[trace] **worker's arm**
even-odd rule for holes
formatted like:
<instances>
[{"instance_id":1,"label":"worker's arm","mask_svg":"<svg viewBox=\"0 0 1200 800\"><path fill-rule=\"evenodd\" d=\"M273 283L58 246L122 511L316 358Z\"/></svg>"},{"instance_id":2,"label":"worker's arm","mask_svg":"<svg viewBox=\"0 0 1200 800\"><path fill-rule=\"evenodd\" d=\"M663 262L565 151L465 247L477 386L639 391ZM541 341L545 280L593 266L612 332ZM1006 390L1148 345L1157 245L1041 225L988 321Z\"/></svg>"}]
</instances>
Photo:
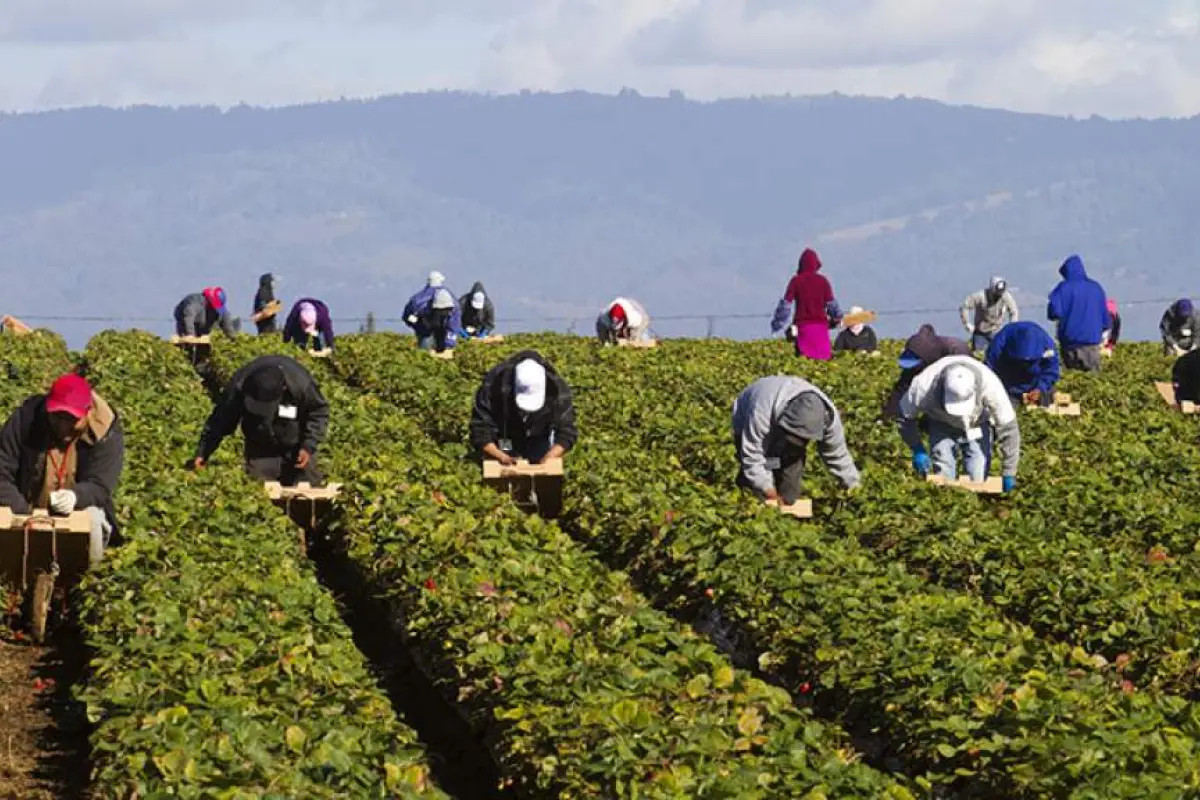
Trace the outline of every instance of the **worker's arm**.
<instances>
[{"instance_id":1,"label":"worker's arm","mask_svg":"<svg viewBox=\"0 0 1200 800\"><path fill-rule=\"evenodd\" d=\"M485 307L482 313L480 320L479 328L490 331L495 328L496 321L494 305L490 297L486 297L485 302Z\"/></svg>"},{"instance_id":2,"label":"worker's arm","mask_svg":"<svg viewBox=\"0 0 1200 800\"><path fill-rule=\"evenodd\" d=\"M304 396L305 411L305 426L300 448L314 455L327 434L329 418L329 405L315 381L311 381Z\"/></svg>"},{"instance_id":3,"label":"worker's arm","mask_svg":"<svg viewBox=\"0 0 1200 800\"><path fill-rule=\"evenodd\" d=\"M1003 467L1002 474L1007 477L1016 477L1020 459L1020 432L1015 410L1000 379L994 373L987 373L984 377L983 404L995 428L996 441L1003 453Z\"/></svg>"},{"instance_id":4,"label":"worker's arm","mask_svg":"<svg viewBox=\"0 0 1200 800\"><path fill-rule=\"evenodd\" d=\"M1039 370L1036 383L1036 388L1040 389L1043 393L1052 392L1055 386L1061 378L1061 371L1060 362L1057 351L1051 347L1039 362Z\"/></svg>"},{"instance_id":5,"label":"worker's arm","mask_svg":"<svg viewBox=\"0 0 1200 800\"><path fill-rule=\"evenodd\" d=\"M224 335L230 338L235 338L237 334L237 330L235 326L235 316L227 310L219 316L219 324Z\"/></svg>"},{"instance_id":6,"label":"worker's arm","mask_svg":"<svg viewBox=\"0 0 1200 800\"><path fill-rule=\"evenodd\" d=\"M966 332L969 334L974 334L974 327L970 317L971 312L974 307L975 294L971 294L964 299L960 307L960 316L961 322Z\"/></svg>"},{"instance_id":7,"label":"worker's arm","mask_svg":"<svg viewBox=\"0 0 1200 800\"><path fill-rule=\"evenodd\" d=\"M924 449L924 443L917 422L920 411L917 390L917 381L915 380L900 398L898 418L900 435L905 444L914 452Z\"/></svg>"},{"instance_id":8,"label":"worker's arm","mask_svg":"<svg viewBox=\"0 0 1200 800\"><path fill-rule=\"evenodd\" d=\"M558 395L556 403L556 418L554 424L554 439L556 448L560 448L563 453L570 451L575 445L578 439L578 433L575 410L571 390L559 376L555 381L558 386Z\"/></svg>"},{"instance_id":9,"label":"worker's arm","mask_svg":"<svg viewBox=\"0 0 1200 800\"><path fill-rule=\"evenodd\" d=\"M81 509L92 507L104 508L108 506L114 493L123 468L124 456L124 441L122 424L118 417L113 423L105 437L92 448L87 464L86 473L79 475L72 489L76 496L76 508Z\"/></svg>"},{"instance_id":10,"label":"worker's arm","mask_svg":"<svg viewBox=\"0 0 1200 800\"><path fill-rule=\"evenodd\" d=\"M821 457L827 468L841 483L847 489L857 487L862 479L848 448L843 425L835 410L831 424L827 427L823 438L818 447Z\"/></svg>"},{"instance_id":11,"label":"worker's arm","mask_svg":"<svg viewBox=\"0 0 1200 800\"><path fill-rule=\"evenodd\" d=\"M22 514L30 513L30 506L20 491L17 482L20 465L20 454L21 444L20 440L21 420L23 413L23 407L12 414L0 432L0 505L7 506L15 513Z\"/></svg>"},{"instance_id":12,"label":"worker's arm","mask_svg":"<svg viewBox=\"0 0 1200 800\"><path fill-rule=\"evenodd\" d=\"M219 446L225 437L233 433L242 418L243 404L242 393L232 381L220 400L211 413L203 428L196 452L195 457L206 462Z\"/></svg>"},{"instance_id":13,"label":"worker's arm","mask_svg":"<svg viewBox=\"0 0 1200 800\"><path fill-rule=\"evenodd\" d=\"M492 378L488 376L477 391L469 427L469 437L471 445L477 450L484 451L489 444L494 445L499 441L500 427L496 419L491 400Z\"/></svg>"},{"instance_id":14,"label":"worker's arm","mask_svg":"<svg viewBox=\"0 0 1200 800\"><path fill-rule=\"evenodd\" d=\"M1051 321L1056 321L1060 320L1063 313L1062 303L1061 299L1062 295L1062 284L1052 290L1049 296L1047 307L1047 319Z\"/></svg>"},{"instance_id":15,"label":"worker's arm","mask_svg":"<svg viewBox=\"0 0 1200 800\"><path fill-rule=\"evenodd\" d=\"M753 488L762 494L769 494L775 490L774 477L767 465L765 450L765 441L769 431L769 418L761 417L751 408L746 416L745 426L738 436L738 449L740 453L742 472L745 479Z\"/></svg>"},{"instance_id":16,"label":"worker's arm","mask_svg":"<svg viewBox=\"0 0 1200 800\"><path fill-rule=\"evenodd\" d=\"M1003 296L1003 300L1010 322L1019 322L1019 310L1014 298L1010 292L1006 291Z\"/></svg>"}]
</instances>

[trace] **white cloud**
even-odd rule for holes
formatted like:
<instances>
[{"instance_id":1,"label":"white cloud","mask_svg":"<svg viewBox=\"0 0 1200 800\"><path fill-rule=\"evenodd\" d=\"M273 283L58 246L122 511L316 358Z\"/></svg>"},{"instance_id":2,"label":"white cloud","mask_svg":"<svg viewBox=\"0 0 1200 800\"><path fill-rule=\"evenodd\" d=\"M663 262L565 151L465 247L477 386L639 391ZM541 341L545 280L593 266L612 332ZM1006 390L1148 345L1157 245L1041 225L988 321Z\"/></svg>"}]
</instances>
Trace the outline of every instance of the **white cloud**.
<instances>
[{"instance_id":1,"label":"white cloud","mask_svg":"<svg viewBox=\"0 0 1200 800\"><path fill-rule=\"evenodd\" d=\"M429 88L614 90L626 85L657 95L678 87L694 97L779 93L909 94L1034 111L1119 116L1200 113L1200 7L1195 0L953 0L206 0L5 0L0 12L0 72L0 103L21 107L89 102L278 102Z\"/></svg>"}]
</instances>

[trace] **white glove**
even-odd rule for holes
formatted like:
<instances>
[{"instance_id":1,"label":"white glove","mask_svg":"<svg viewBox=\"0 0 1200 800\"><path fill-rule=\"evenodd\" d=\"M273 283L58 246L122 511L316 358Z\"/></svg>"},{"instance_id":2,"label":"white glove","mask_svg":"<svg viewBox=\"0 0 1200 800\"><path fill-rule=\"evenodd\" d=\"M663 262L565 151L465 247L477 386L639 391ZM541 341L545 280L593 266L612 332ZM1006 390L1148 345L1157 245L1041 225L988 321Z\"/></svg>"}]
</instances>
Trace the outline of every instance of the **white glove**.
<instances>
[{"instance_id":1,"label":"white glove","mask_svg":"<svg viewBox=\"0 0 1200 800\"><path fill-rule=\"evenodd\" d=\"M418 321L418 317L415 315L408 316L406 321L410 324L416 324Z\"/></svg>"},{"instance_id":2,"label":"white glove","mask_svg":"<svg viewBox=\"0 0 1200 800\"><path fill-rule=\"evenodd\" d=\"M465 329L468 334L472 334L473 335L476 331L476 330L473 326L469 326Z\"/></svg>"},{"instance_id":3,"label":"white glove","mask_svg":"<svg viewBox=\"0 0 1200 800\"><path fill-rule=\"evenodd\" d=\"M66 515L74 511L77 500L76 494L70 490L60 490L50 493L49 504L52 511L57 514Z\"/></svg>"}]
</instances>

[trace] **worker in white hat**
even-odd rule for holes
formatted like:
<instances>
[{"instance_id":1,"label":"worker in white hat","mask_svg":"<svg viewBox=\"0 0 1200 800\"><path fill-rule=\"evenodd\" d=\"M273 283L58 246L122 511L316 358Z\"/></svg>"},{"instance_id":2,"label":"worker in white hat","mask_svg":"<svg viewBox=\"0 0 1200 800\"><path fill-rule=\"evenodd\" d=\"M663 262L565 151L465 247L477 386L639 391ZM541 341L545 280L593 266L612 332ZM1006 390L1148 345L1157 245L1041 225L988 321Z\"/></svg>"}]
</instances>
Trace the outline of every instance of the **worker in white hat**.
<instances>
[{"instance_id":1,"label":"worker in white hat","mask_svg":"<svg viewBox=\"0 0 1200 800\"><path fill-rule=\"evenodd\" d=\"M985 365L970 356L947 356L937 361L915 377L900 401L899 418L901 436L912 452L914 469L923 476L933 469L934 474L953 480L957 477L957 456L962 455L964 468L973 482L983 482L991 467L993 436L1003 451L1003 483L1006 493L1014 489L1020 457L1020 433L1015 410L999 377ZM927 418L932 456L927 452L917 423L922 414Z\"/></svg>"},{"instance_id":2,"label":"worker in white hat","mask_svg":"<svg viewBox=\"0 0 1200 800\"><path fill-rule=\"evenodd\" d=\"M618 297L608 304L596 321L597 336L602 344L616 344L619 339L638 341L645 339L650 328L650 318L643 306L630 298Z\"/></svg>"},{"instance_id":3,"label":"worker in white hat","mask_svg":"<svg viewBox=\"0 0 1200 800\"><path fill-rule=\"evenodd\" d=\"M578 437L571 389L554 369L538 352L527 350L518 353L497 365L485 375L476 395L470 426L471 445L486 458L494 459L505 465L512 465L518 457L537 464L561 457L571 450Z\"/></svg>"},{"instance_id":4,"label":"worker in white hat","mask_svg":"<svg viewBox=\"0 0 1200 800\"><path fill-rule=\"evenodd\" d=\"M468 293L459 298L459 306L462 324L460 339L475 338L482 339L488 337L495 328L495 310L494 305L483 284L477 281Z\"/></svg>"},{"instance_id":5,"label":"worker in white hat","mask_svg":"<svg viewBox=\"0 0 1200 800\"><path fill-rule=\"evenodd\" d=\"M445 285L445 276L436 270L428 274L426 285L408 300L402 314L405 322L415 332L419 349L434 348L438 352L454 348L461 325L460 313L453 294Z\"/></svg>"}]
</instances>

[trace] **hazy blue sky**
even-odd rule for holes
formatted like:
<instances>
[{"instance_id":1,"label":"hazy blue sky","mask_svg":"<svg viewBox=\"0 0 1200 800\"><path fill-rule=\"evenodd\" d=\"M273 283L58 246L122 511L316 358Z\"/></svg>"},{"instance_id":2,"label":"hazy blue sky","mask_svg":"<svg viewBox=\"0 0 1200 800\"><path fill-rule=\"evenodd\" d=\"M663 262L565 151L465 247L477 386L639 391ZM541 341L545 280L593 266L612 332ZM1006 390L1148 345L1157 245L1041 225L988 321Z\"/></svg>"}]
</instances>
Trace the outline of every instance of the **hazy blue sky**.
<instances>
[{"instance_id":1,"label":"hazy blue sky","mask_svg":"<svg viewBox=\"0 0 1200 800\"><path fill-rule=\"evenodd\" d=\"M523 88L615 91L626 85L654 95L676 87L697 98L753 94L841 92L886 95L905 94L1033 111L1116 116L1200 114L1200 0L588 0L0 0L0 108L27 109L88 104L271 104L442 88L510 91Z\"/></svg>"}]
</instances>

